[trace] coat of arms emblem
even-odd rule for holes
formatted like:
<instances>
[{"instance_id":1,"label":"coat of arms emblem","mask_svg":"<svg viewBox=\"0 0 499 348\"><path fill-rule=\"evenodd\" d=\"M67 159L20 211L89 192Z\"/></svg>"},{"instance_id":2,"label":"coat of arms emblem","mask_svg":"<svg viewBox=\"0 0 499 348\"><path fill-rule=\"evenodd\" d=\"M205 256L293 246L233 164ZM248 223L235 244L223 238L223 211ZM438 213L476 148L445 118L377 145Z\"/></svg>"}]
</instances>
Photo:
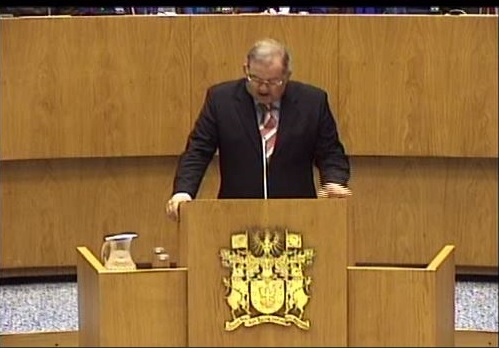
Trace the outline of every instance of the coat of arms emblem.
<instances>
[{"instance_id":1,"label":"coat of arms emblem","mask_svg":"<svg viewBox=\"0 0 499 348\"><path fill-rule=\"evenodd\" d=\"M242 324L247 327L265 323L272 323L287 326L294 324L298 327L305 330L310 328L310 321L304 318L304 309L310 298L309 290L311 282L311 277L304 274L304 269L313 263L314 249L302 249L302 236L295 232L291 232L286 229L276 229L264 228L233 234L231 238L231 249L221 249L220 254L223 266L231 269L231 275L222 279L227 291L226 300L231 310L232 320L225 321L225 330L230 331L234 330Z\"/></svg>"}]
</instances>

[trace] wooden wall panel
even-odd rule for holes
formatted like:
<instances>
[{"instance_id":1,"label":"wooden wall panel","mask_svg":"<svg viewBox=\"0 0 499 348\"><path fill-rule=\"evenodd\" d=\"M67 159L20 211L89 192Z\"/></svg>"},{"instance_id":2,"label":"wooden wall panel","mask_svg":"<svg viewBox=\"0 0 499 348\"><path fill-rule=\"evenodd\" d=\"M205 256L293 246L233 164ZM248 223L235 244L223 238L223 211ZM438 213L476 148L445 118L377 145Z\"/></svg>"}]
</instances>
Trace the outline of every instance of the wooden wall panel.
<instances>
[{"instance_id":1,"label":"wooden wall panel","mask_svg":"<svg viewBox=\"0 0 499 348\"><path fill-rule=\"evenodd\" d=\"M350 235L354 238L354 259L358 262L371 262L418 263L421 256L428 261L446 244L454 244L456 248L456 264L462 266L479 266L498 267L497 248L498 242L497 227L498 195L497 172L498 159L408 158L395 158L353 157L351 161L353 174L351 184L354 194L350 205L349 222Z\"/></svg>"},{"instance_id":2,"label":"wooden wall panel","mask_svg":"<svg viewBox=\"0 0 499 348\"><path fill-rule=\"evenodd\" d=\"M355 155L498 157L498 24L496 16L340 16L339 21L339 95L338 114L343 137L350 152Z\"/></svg>"},{"instance_id":3,"label":"wooden wall panel","mask_svg":"<svg viewBox=\"0 0 499 348\"><path fill-rule=\"evenodd\" d=\"M191 32L192 56L192 112L193 122L197 117L205 96L206 90L210 85L227 80L244 77L243 66L246 59L246 54L256 40L267 37L271 37L283 41L290 49L293 61L293 73L292 78L320 86L329 92L329 101L334 111L337 101L338 77L337 66L338 18L334 16L279 16L257 15L223 15L219 16L193 16Z\"/></svg>"},{"instance_id":4,"label":"wooden wall panel","mask_svg":"<svg viewBox=\"0 0 499 348\"><path fill-rule=\"evenodd\" d=\"M357 240L355 260L367 262L396 261L410 262L416 252L432 256L444 243L456 242L456 265L497 267L497 17L347 16L296 16L226 15L165 18L150 16L0 19L2 101L0 119L1 262L2 268L74 265L74 245L84 245L96 252L105 233L129 229L138 231L135 256L147 262L151 246L162 242L176 254L176 224L166 219L163 206L170 193L176 157L139 157L144 155L177 154L183 149L192 120L196 118L208 85L241 76L246 51L256 39L271 35L289 44L295 61L293 78L319 85L329 92L331 107L337 111L340 133L352 158L352 202L350 230ZM216 198L219 176L216 157L202 184L198 198ZM72 159L38 160L46 157L68 157ZM357 155L379 155L396 157L365 157ZM74 157L123 157L84 159ZM30 161L7 161L22 158Z\"/></svg>"},{"instance_id":5,"label":"wooden wall panel","mask_svg":"<svg viewBox=\"0 0 499 348\"><path fill-rule=\"evenodd\" d=\"M1 19L1 28L1 159L10 159L154 155L178 154L183 147L182 143L190 124L190 25L188 17L168 18L147 16L127 17L98 17Z\"/></svg>"},{"instance_id":6,"label":"wooden wall panel","mask_svg":"<svg viewBox=\"0 0 499 348\"><path fill-rule=\"evenodd\" d=\"M164 208L169 195L176 163L176 157L145 157L141 158L35 160L27 161L5 161L1 163L1 206L2 210L1 231L1 268L72 266L76 265L76 246L87 246L95 255L99 255L103 235L123 231L135 231L140 235L133 243L133 254L137 262L151 262L153 246L165 246L176 258L177 248L176 224L167 219Z\"/></svg>"}]
</instances>

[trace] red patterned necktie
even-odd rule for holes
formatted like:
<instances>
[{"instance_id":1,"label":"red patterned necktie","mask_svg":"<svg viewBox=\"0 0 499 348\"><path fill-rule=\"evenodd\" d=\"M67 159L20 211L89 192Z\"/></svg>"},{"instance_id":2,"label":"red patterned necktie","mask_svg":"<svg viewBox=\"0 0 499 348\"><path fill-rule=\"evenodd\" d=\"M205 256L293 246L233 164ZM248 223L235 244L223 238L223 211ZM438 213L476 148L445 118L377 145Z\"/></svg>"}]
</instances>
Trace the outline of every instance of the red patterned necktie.
<instances>
[{"instance_id":1,"label":"red patterned necktie","mask_svg":"<svg viewBox=\"0 0 499 348\"><path fill-rule=\"evenodd\" d=\"M278 122L275 113L277 110L270 107L272 106L262 105L263 115L263 121L260 126L261 135L265 141L266 147L266 157L268 161L273 152L276 138L277 128Z\"/></svg>"}]
</instances>

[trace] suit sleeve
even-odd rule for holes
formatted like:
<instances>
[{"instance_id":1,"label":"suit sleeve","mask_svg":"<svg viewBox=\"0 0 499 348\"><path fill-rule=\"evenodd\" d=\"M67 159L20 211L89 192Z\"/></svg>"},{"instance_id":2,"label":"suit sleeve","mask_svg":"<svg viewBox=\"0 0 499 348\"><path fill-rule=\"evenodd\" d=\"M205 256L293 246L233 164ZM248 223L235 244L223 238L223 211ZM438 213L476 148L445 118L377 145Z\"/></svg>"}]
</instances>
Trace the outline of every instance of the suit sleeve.
<instances>
[{"instance_id":1,"label":"suit sleeve","mask_svg":"<svg viewBox=\"0 0 499 348\"><path fill-rule=\"evenodd\" d=\"M211 89L209 89L206 96L205 101L194 127L189 135L185 149L179 160L173 184L173 194L180 192L184 192L189 193L192 198L196 197L201 182L208 166L213 157L218 145L218 131L214 104L212 96Z\"/></svg>"},{"instance_id":2,"label":"suit sleeve","mask_svg":"<svg viewBox=\"0 0 499 348\"><path fill-rule=\"evenodd\" d=\"M321 183L338 183L346 186L350 178L350 167L349 160L345 152L344 146L340 140L335 119L329 106L327 93L323 92L321 97L318 133L315 148L315 163L319 170Z\"/></svg>"}]
</instances>

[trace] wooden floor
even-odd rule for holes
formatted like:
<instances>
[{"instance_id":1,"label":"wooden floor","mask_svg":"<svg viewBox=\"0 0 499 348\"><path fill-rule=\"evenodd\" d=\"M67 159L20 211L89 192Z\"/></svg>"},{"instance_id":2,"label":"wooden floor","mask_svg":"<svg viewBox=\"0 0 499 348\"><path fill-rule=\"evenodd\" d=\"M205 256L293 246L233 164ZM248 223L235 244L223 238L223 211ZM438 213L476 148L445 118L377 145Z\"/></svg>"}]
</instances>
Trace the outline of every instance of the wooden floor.
<instances>
[{"instance_id":1,"label":"wooden floor","mask_svg":"<svg viewBox=\"0 0 499 348\"><path fill-rule=\"evenodd\" d=\"M8 334L0 336L0 347L78 347L78 331L66 331L64 332L32 333ZM499 334L496 332L474 331L462 330L456 330L455 343L455 347L497 347Z\"/></svg>"}]
</instances>

